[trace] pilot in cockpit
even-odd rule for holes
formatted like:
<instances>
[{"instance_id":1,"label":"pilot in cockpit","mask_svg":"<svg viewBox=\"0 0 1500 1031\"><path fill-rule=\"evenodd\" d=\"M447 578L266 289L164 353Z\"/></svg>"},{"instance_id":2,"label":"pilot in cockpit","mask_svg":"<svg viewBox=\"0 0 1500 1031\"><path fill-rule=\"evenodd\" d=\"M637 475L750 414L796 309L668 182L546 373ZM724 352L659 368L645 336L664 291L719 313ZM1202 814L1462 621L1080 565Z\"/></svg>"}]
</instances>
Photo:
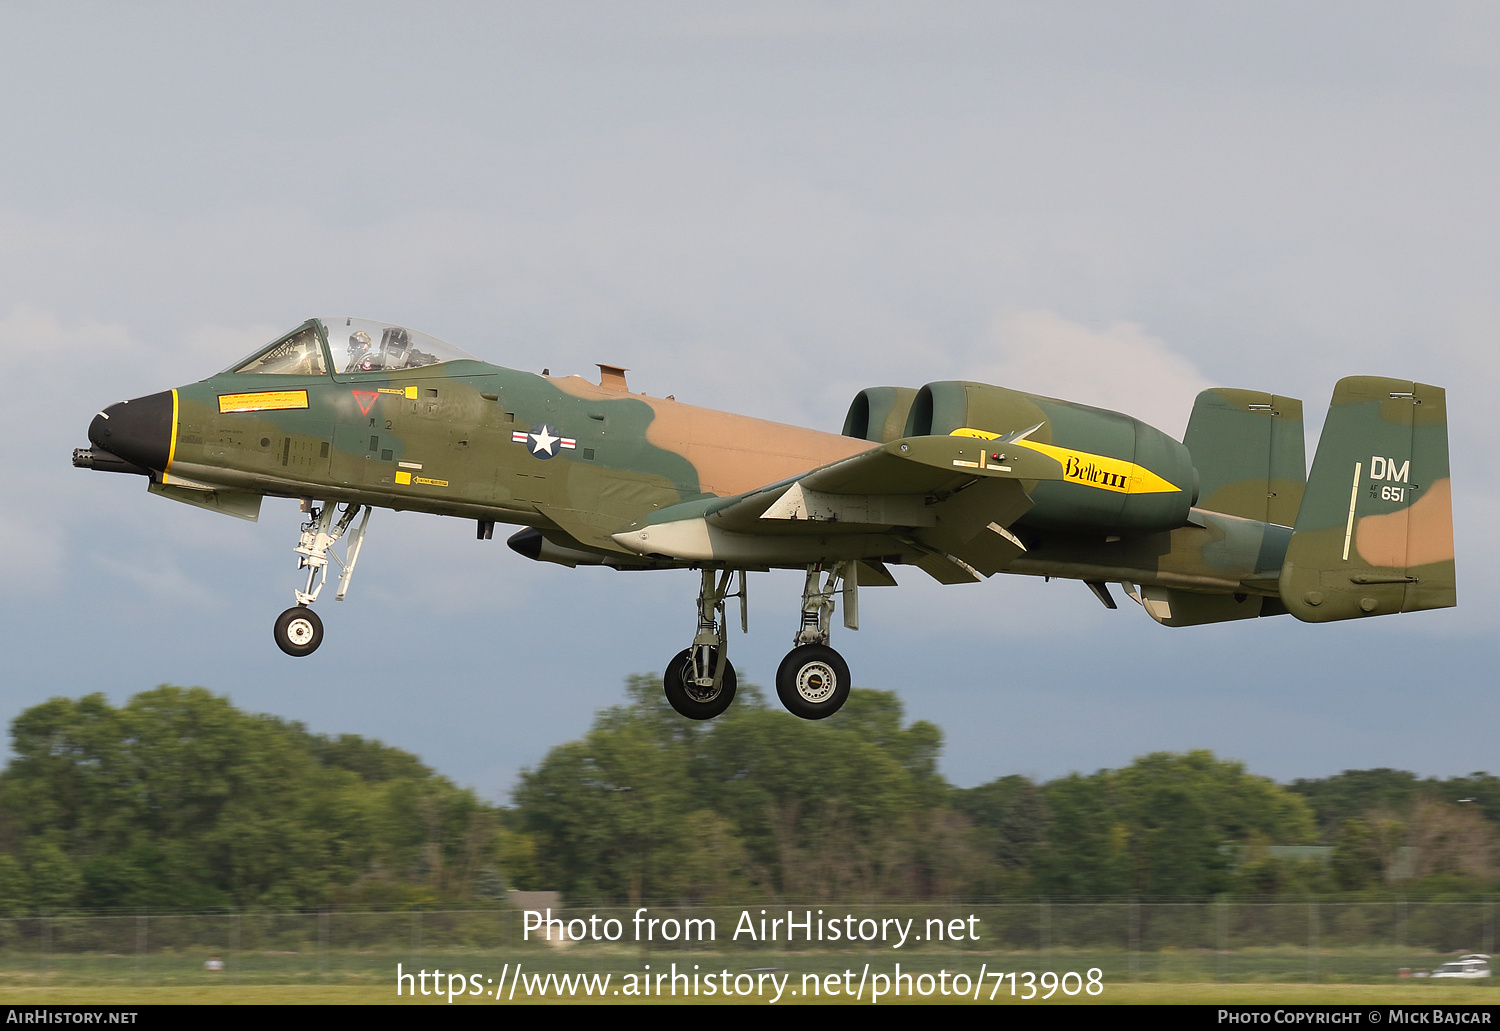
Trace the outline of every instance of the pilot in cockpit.
<instances>
[{"instance_id":1,"label":"pilot in cockpit","mask_svg":"<svg viewBox=\"0 0 1500 1031\"><path fill-rule=\"evenodd\" d=\"M409 330L399 327L385 327L380 344L374 344L370 335L361 329L349 337L348 352L349 359L344 372L393 371L419 367L437 362L438 357L415 348Z\"/></svg>"},{"instance_id":2,"label":"pilot in cockpit","mask_svg":"<svg viewBox=\"0 0 1500 1031\"><path fill-rule=\"evenodd\" d=\"M377 356L371 354L371 338L368 333L361 330L352 334L349 339L348 349L349 361L344 371L348 373L360 371L367 371L380 367L377 360Z\"/></svg>"}]
</instances>

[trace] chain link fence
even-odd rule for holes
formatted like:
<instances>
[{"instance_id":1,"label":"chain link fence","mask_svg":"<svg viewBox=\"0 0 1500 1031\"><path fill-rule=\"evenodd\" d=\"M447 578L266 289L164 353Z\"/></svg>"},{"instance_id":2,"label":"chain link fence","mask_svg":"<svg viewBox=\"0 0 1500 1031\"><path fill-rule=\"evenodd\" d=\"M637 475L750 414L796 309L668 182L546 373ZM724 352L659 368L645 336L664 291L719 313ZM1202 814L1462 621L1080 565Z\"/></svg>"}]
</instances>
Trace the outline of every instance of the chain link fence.
<instances>
[{"instance_id":1,"label":"chain link fence","mask_svg":"<svg viewBox=\"0 0 1500 1031\"><path fill-rule=\"evenodd\" d=\"M1107 982L1390 982L1406 970L1431 969L1458 954L1494 951L1497 901L1256 901L1225 898L1205 901L1012 901L968 904L902 903L847 905L825 902L711 906L652 904L642 907L572 906L554 912L517 909L293 912L82 914L0 919L0 970L12 985L263 985L395 983L397 971L462 971L488 978L510 963L538 971L642 970L652 963L745 970L813 970L874 960L912 970L989 971L1101 970Z\"/></svg>"}]
</instances>

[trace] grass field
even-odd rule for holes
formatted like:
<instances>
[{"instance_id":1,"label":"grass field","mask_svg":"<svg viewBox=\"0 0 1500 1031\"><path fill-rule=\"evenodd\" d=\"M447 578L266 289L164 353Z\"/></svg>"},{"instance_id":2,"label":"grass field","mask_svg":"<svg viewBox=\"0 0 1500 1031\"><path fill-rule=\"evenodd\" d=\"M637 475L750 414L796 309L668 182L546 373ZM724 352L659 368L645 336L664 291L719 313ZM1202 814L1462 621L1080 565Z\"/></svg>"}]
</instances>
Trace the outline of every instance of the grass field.
<instances>
[{"instance_id":1,"label":"grass field","mask_svg":"<svg viewBox=\"0 0 1500 1031\"><path fill-rule=\"evenodd\" d=\"M1432 969L1452 956L1384 946L1318 950L1281 946L1224 951L1172 948L1131 953L1120 949L1056 948L1047 952L922 949L871 951L816 949L704 948L646 952L628 946L427 948L418 954L390 949L326 949L303 944L293 949L222 951L199 947L176 948L140 954L92 952L55 953L39 956L0 951L0 987L194 988L216 990L244 986L378 988L393 986L398 963L407 972L435 969L497 979L504 965L520 963L529 972L625 976L650 964L657 972L675 962L680 969L786 971L799 980L804 973L823 974L870 965L871 972L892 972L897 961L904 972L933 973L942 970L977 977L982 970L1078 972L1098 968L1107 987L1128 984L1395 984L1399 968ZM205 971L204 961L212 955L223 960L225 970Z\"/></svg>"},{"instance_id":2,"label":"grass field","mask_svg":"<svg viewBox=\"0 0 1500 1031\"><path fill-rule=\"evenodd\" d=\"M1019 1005L1144 1004L1247 1005L1329 1004L1363 1006L1431 1005L1436 1002L1464 1005L1500 1005L1500 987L1452 983L1447 984L1327 985L1266 983L1262 984L1127 984L1107 987L1100 996L1066 998L1058 994L1049 1002L1022 1002L1003 993L993 1004ZM56 986L0 987L0 1006L49 1005L258 1005L449 1005L443 997L397 998L390 986L219 986L207 987L66 987ZM586 999L553 996L527 999L531 1004L616 1004L629 1001L618 997ZM956 1005L973 1005L972 1000L934 997L880 1001L881 1005L950 1003ZM726 1005L724 998L688 1000L652 997L650 1003ZM453 1005L498 1005L492 998L456 998ZM871 1005L846 999L823 999L818 1004ZM728 1000L728 1004L767 1005L767 999ZM783 998L781 1005L816 1001L799 998Z\"/></svg>"},{"instance_id":3,"label":"grass field","mask_svg":"<svg viewBox=\"0 0 1500 1031\"><path fill-rule=\"evenodd\" d=\"M84 950L35 954L0 949L0 1005L328 1004L479 1005L624 1003L733 1004L803 1003L868 1005L884 977L881 1005L910 1003L993 1004L1224 1004L1500 1005L1500 985L1396 978L1400 967L1431 969L1449 956L1382 945L1317 949L1280 946L1226 950L1172 948L1136 951L1058 947L1044 952L928 948L874 952L860 950L695 948L669 951L616 946L542 947L531 945L431 948L420 950L336 948L292 941L293 948L224 950L187 946L129 953ZM708 993L706 981L686 997L671 995L671 975L731 978L737 994ZM431 994L396 993L398 963L407 977L421 973ZM437 969L458 992L450 1003L431 973ZM637 995L645 978L666 978L666 995L661 988ZM1035 973L1033 1000L1025 1000L1027 971ZM898 998L892 990L898 966L906 987ZM210 971L203 964L210 955L222 961L225 969ZM573 978L573 991L559 990L555 977ZM1102 990L1092 997L1080 989L1090 980ZM862 977L867 982L858 998L850 998ZM1001 970L1011 975L997 987L994 979ZM1042 975L1054 981L1049 1000ZM506 989L500 1001L492 995L497 984ZM958 981L968 986L944 993ZM516 970L525 972L516 991Z\"/></svg>"},{"instance_id":4,"label":"grass field","mask_svg":"<svg viewBox=\"0 0 1500 1031\"><path fill-rule=\"evenodd\" d=\"M1397 979L1398 971L1432 969L1462 952L1495 951L1496 903L1010 903L956 907L888 906L868 913L901 917L941 922L950 917L981 934L923 935L894 944L873 938L806 941L740 935L738 907L661 908L663 921L700 930L656 938L547 939L528 933L519 910L202 914L88 914L0 919L0 1005L77 1004L355 1004L450 1005L445 989L456 982L454 1005L614 1002L770 1004L807 1003L868 1004L885 981L879 1004L929 1003L1064 1004L1195 1004L1500 1005L1500 985ZM396 994L397 970L421 977L431 994ZM602 908L596 916L632 928L636 910ZM1028 977L1044 995L1043 976L1053 981L1052 999L1024 1000ZM671 995L673 971L705 979ZM1088 982L1103 989L1094 997L1079 989ZM895 996L898 970L906 986ZM432 978L441 969L443 995Z\"/></svg>"}]
</instances>

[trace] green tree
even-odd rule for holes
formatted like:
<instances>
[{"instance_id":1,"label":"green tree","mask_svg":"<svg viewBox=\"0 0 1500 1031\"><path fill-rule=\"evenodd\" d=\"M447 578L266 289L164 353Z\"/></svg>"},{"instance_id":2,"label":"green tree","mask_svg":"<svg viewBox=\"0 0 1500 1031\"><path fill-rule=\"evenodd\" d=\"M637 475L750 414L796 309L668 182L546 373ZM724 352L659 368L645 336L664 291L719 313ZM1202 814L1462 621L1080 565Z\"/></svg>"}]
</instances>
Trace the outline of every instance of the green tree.
<instances>
[{"instance_id":1,"label":"green tree","mask_svg":"<svg viewBox=\"0 0 1500 1031\"><path fill-rule=\"evenodd\" d=\"M1129 893L1133 889L1130 848L1131 836L1116 777L1106 770L1087 778L1075 773L1046 784L1043 790L1048 813L1046 840L1035 850L1034 870L1039 890L1052 895L1116 895Z\"/></svg>"},{"instance_id":2,"label":"green tree","mask_svg":"<svg viewBox=\"0 0 1500 1031\"><path fill-rule=\"evenodd\" d=\"M1297 779L1291 783L1290 790L1304 797L1312 809L1323 840L1334 844L1345 822L1351 819L1367 819L1372 812L1407 812L1421 792L1421 783L1413 773L1386 768L1367 770L1346 770L1335 776L1319 779Z\"/></svg>"},{"instance_id":3,"label":"green tree","mask_svg":"<svg viewBox=\"0 0 1500 1031\"><path fill-rule=\"evenodd\" d=\"M99 693L75 700L56 698L24 712L12 724L13 758L0 776L0 856L9 857L0 879L23 885L23 901L8 887L6 905L54 909L78 906L222 907L320 905L396 881L425 898L465 896L493 858L494 812L399 750L351 736L327 739L272 717L245 714L206 690L164 686L135 696L117 710Z\"/></svg>"},{"instance_id":4,"label":"green tree","mask_svg":"<svg viewBox=\"0 0 1500 1031\"><path fill-rule=\"evenodd\" d=\"M1206 895L1228 890L1232 885L1237 846L1253 841L1281 844L1308 844L1315 836L1311 812L1303 799L1267 779L1248 774L1241 763L1218 760L1206 750L1183 754L1156 753L1139 758L1128 767L1084 777L1077 774L1048 783L1043 790L1047 813L1045 842L1037 849L1036 875L1040 888L1054 894Z\"/></svg>"},{"instance_id":5,"label":"green tree","mask_svg":"<svg viewBox=\"0 0 1500 1031\"><path fill-rule=\"evenodd\" d=\"M1256 836L1276 844L1308 844L1316 839L1312 815L1302 799L1266 778L1247 774L1242 763L1217 759L1208 751L1196 751L1184 754L1156 753L1138 759L1119 774L1120 791L1131 833L1134 890L1145 895L1202 895L1222 892L1230 888L1235 846Z\"/></svg>"},{"instance_id":6,"label":"green tree","mask_svg":"<svg viewBox=\"0 0 1500 1031\"><path fill-rule=\"evenodd\" d=\"M1024 868L1031 862L1033 850L1046 838L1047 810L1042 790L1029 779L1018 775L1010 775L971 789L955 791L953 795L954 808L969 818L977 830L986 853L1002 868L1013 870Z\"/></svg>"},{"instance_id":7,"label":"green tree","mask_svg":"<svg viewBox=\"0 0 1500 1031\"><path fill-rule=\"evenodd\" d=\"M603 712L586 738L555 748L537 768L524 773L514 798L522 825L535 841L541 878L572 896L635 900L669 896L726 898L748 893L807 896L906 894L942 883L954 842L942 805L948 789L935 769L942 738L936 727L921 721L903 728L900 702L891 694L855 690L839 715L813 724L767 706L757 688L742 685L734 708L712 723L689 724L670 710L654 677L631 677L628 704Z\"/></svg>"},{"instance_id":8,"label":"green tree","mask_svg":"<svg viewBox=\"0 0 1500 1031\"><path fill-rule=\"evenodd\" d=\"M660 724L638 706L606 711L584 739L554 748L536 770L524 772L514 797L526 828L537 842L538 864L544 879L575 897L598 897L633 901L678 893L683 870L678 860L688 846L692 828L687 817L694 807L690 752L682 736L663 732Z\"/></svg>"},{"instance_id":9,"label":"green tree","mask_svg":"<svg viewBox=\"0 0 1500 1031\"><path fill-rule=\"evenodd\" d=\"M1341 827L1331 860L1332 871L1335 882L1340 889L1354 891L1366 889L1378 883L1382 872L1383 862L1376 834L1368 822L1360 819L1348 819Z\"/></svg>"}]
</instances>

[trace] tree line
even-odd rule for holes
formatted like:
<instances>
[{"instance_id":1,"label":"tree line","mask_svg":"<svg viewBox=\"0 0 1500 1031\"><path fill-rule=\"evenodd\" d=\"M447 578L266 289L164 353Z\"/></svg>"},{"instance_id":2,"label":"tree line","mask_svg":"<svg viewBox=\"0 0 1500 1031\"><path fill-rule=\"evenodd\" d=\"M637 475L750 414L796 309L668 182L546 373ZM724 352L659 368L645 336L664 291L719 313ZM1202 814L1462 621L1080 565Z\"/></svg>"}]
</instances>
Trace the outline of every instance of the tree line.
<instances>
[{"instance_id":1,"label":"tree line","mask_svg":"<svg viewBox=\"0 0 1500 1031\"><path fill-rule=\"evenodd\" d=\"M357 737L314 735L297 723L243 712L203 688L162 687L135 696L116 709L99 693L76 700L57 698L23 712L10 728L13 756L0 777L0 911L9 913L102 907L186 908L288 908L329 904L424 905L482 894L499 883L499 814L468 791L458 789L405 752Z\"/></svg>"},{"instance_id":2,"label":"tree line","mask_svg":"<svg viewBox=\"0 0 1500 1031\"><path fill-rule=\"evenodd\" d=\"M1500 888L1500 780L1485 773L1438 781L1384 768L1280 785L1205 751L1149 754L1122 768L1040 782L1013 775L970 789L953 788L937 772L943 734L928 721L907 722L894 693L856 690L840 714L818 724L795 719L744 685L731 712L710 723L685 722L667 706L654 677L630 677L624 704L603 710L585 737L558 746L521 776L509 806L494 806L440 776L407 752L355 736L318 736L297 723L244 712L203 688L160 687L115 708L101 695L50 701L23 712L11 725L12 758L0 776L0 915L92 908L426 907L501 903L507 888L561 891L569 901L828 899L1259 895L1380 891L1480 892Z\"/></svg>"}]
</instances>

